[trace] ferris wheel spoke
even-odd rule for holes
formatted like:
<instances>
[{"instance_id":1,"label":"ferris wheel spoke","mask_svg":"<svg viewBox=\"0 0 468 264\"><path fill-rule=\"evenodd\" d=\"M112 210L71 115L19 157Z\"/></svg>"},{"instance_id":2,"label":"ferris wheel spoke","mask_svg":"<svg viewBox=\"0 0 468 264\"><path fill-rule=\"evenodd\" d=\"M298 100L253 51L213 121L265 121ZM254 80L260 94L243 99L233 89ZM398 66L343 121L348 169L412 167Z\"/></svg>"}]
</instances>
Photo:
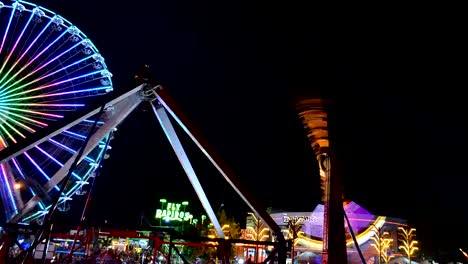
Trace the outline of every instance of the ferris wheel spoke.
<instances>
[{"instance_id":1,"label":"ferris wheel spoke","mask_svg":"<svg viewBox=\"0 0 468 264\"><path fill-rule=\"evenodd\" d=\"M64 133L76 139L84 141L85 139L86 141L87 136L85 136L85 135L74 132L67 130L65 130ZM105 143L104 141L100 141L98 146L100 147L106 144Z\"/></svg>"},{"instance_id":2,"label":"ferris wheel spoke","mask_svg":"<svg viewBox=\"0 0 468 264\"><path fill-rule=\"evenodd\" d=\"M91 123L97 122L95 120L94 120L87 119L83 120L83 122ZM97 121L98 126L99 125L101 125L105 123L102 121Z\"/></svg>"},{"instance_id":3,"label":"ferris wheel spoke","mask_svg":"<svg viewBox=\"0 0 468 264\"><path fill-rule=\"evenodd\" d=\"M6 95L17 90L23 89L23 88L35 83L37 83L42 80L55 75L63 71L66 71L67 69L80 64L92 58L94 56L90 56L83 58L58 69L54 71L52 71L37 78L27 83L21 85L14 89L10 90L7 89L9 89L13 86L15 86L22 81L28 77L24 77L18 80L12 84L4 88L4 89L9 91L0 94L5 95ZM79 68L75 71L81 70L85 67L81 67L83 68ZM57 68L60 66L58 65L55 67ZM75 72L71 72L72 75Z\"/></svg>"},{"instance_id":4,"label":"ferris wheel spoke","mask_svg":"<svg viewBox=\"0 0 468 264\"><path fill-rule=\"evenodd\" d=\"M26 75L22 78L19 80L21 81L33 75L49 65L54 62L60 59L73 50L74 50L81 45L84 45L85 41L83 40L82 40L54 57L50 60L47 60L50 58L50 54L48 57L42 59L42 63L39 63L35 68L31 70L31 72ZM67 33L68 32L64 32L63 34ZM62 36L61 34L60 39Z\"/></svg>"},{"instance_id":5,"label":"ferris wheel spoke","mask_svg":"<svg viewBox=\"0 0 468 264\"><path fill-rule=\"evenodd\" d=\"M8 146L4 138L3 137L3 136L0 131L0 140L1 146L0 144L0 149L4 149L8 147Z\"/></svg>"},{"instance_id":6,"label":"ferris wheel spoke","mask_svg":"<svg viewBox=\"0 0 468 264\"><path fill-rule=\"evenodd\" d=\"M8 136L8 138L15 143L17 143L17 142L13 136L11 134L3 125L3 124L0 123L0 130Z\"/></svg>"},{"instance_id":7,"label":"ferris wheel spoke","mask_svg":"<svg viewBox=\"0 0 468 264\"><path fill-rule=\"evenodd\" d=\"M65 165L59 161L47 152L38 146L35 146L36 150L37 149L48 158L53 161L58 165L61 167L62 167ZM83 180L82 179L77 173L73 172L72 171L72 176L79 180Z\"/></svg>"},{"instance_id":8,"label":"ferris wheel spoke","mask_svg":"<svg viewBox=\"0 0 468 264\"><path fill-rule=\"evenodd\" d=\"M42 108L47 107L54 107L58 108L67 107L74 108L81 107L85 106L85 104L69 103L56 104L44 103L10 103L7 105L12 106L17 106L36 107ZM4 105L1 103L0 101L0 105Z\"/></svg>"},{"instance_id":9,"label":"ferris wheel spoke","mask_svg":"<svg viewBox=\"0 0 468 264\"><path fill-rule=\"evenodd\" d=\"M33 76L34 73L26 75L7 86L6 85L12 80L8 80L5 84L3 84L4 88L0 91L0 95L4 96L15 92L19 90L22 90L31 85L35 85L40 82L38 81L45 80L50 77L54 77L58 79L64 75L72 74L88 66L89 65L82 66L78 68L71 72L67 71L71 68L89 60L93 56L88 56L90 57L83 58L69 64L65 66L65 62L57 63L53 70L46 71L42 73L42 75L37 76L32 80L26 83L20 84L29 77ZM61 75L59 74L63 74L59 77L55 77ZM13 78L17 76L13 76ZM12 87L16 87L12 89ZM51 81L48 82L51 83Z\"/></svg>"},{"instance_id":10,"label":"ferris wheel spoke","mask_svg":"<svg viewBox=\"0 0 468 264\"><path fill-rule=\"evenodd\" d=\"M14 167L24 182L25 181L27 180L27 179L23 172L23 171L18 164L18 163L15 157L14 159L13 157L12 162L14 166ZM24 184L27 186L25 186L29 191L32 197L36 196L36 193L31 186L28 185L30 184ZM39 202L38 204L41 209L44 209L44 205L43 202Z\"/></svg>"},{"instance_id":11,"label":"ferris wheel spoke","mask_svg":"<svg viewBox=\"0 0 468 264\"><path fill-rule=\"evenodd\" d=\"M6 82L1 86L3 86L5 85L14 78L26 69L34 62L43 54L46 52L64 36L67 32L65 31L61 34L53 41L42 50L35 56L30 60L17 72ZM32 72L28 74L28 77L33 74L38 70L36 68L36 71L32 71Z\"/></svg>"},{"instance_id":12,"label":"ferris wheel spoke","mask_svg":"<svg viewBox=\"0 0 468 264\"><path fill-rule=\"evenodd\" d=\"M6 120L11 121L13 123L32 133L34 133L37 131L32 128L26 125L21 122L20 122L14 118L9 115L9 113L5 114L4 112L3 114L1 110L0 111L0 118L4 119L3 120L4 123L5 121Z\"/></svg>"},{"instance_id":13,"label":"ferris wheel spoke","mask_svg":"<svg viewBox=\"0 0 468 264\"><path fill-rule=\"evenodd\" d=\"M83 89L70 91L54 93L48 93L40 95L28 96L29 97L13 98L0 101L3 103L9 102L24 101L25 101L33 99L39 99L53 97L67 95L71 95L90 92L99 91L106 91L113 88L111 87L113 86L101 86L97 87Z\"/></svg>"},{"instance_id":14,"label":"ferris wheel spoke","mask_svg":"<svg viewBox=\"0 0 468 264\"><path fill-rule=\"evenodd\" d=\"M12 125L7 121L3 120L5 121L3 123L9 127L7 128L9 128L17 134L21 136L22 138L26 138L26 136L18 130Z\"/></svg>"},{"instance_id":15,"label":"ferris wheel spoke","mask_svg":"<svg viewBox=\"0 0 468 264\"><path fill-rule=\"evenodd\" d=\"M85 79L91 76L94 76L100 74L102 79L102 75L105 70L98 70L100 71L89 72L91 73L82 74L82 75L70 78L45 85L40 86L32 89L24 90L21 92L16 93L11 95L10 93L19 88L10 91L6 93L2 94L2 101L7 102L9 101L4 99L13 98L22 98L19 96L26 94L27 94L48 88L58 86L64 83L72 82L78 80ZM69 87L64 87L60 89L62 90L67 90L67 88L71 87L70 85ZM79 83L71 85L74 86L78 85L81 83Z\"/></svg>"},{"instance_id":16,"label":"ferris wheel spoke","mask_svg":"<svg viewBox=\"0 0 468 264\"><path fill-rule=\"evenodd\" d=\"M31 13L32 17L33 24L32 28L27 35L26 39L23 42L19 50L17 59L21 57L21 54L25 54L25 49L30 40L36 31L38 27L38 26L41 22L42 21L41 18L44 14L44 12L38 8L34 8Z\"/></svg>"},{"instance_id":17,"label":"ferris wheel spoke","mask_svg":"<svg viewBox=\"0 0 468 264\"><path fill-rule=\"evenodd\" d=\"M78 46L83 45L84 41L80 41L68 49L56 56L52 59L46 62L41 64L24 76L7 87L4 87L11 81L19 74L38 58L38 56L42 55L47 49L47 48L40 53L32 59L22 68L16 73L8 79L5 83L1 84L3 80L7 75L4 76L0 81L2 89L0 92L3 94L9 94L23 88L29 84L34 83L34 81L29 82L28 84L20 85L16 88L11 90L7 90L10 88L16 86L21 82L40 71L41 70L62 57L63 56L73 50ZM57 40L63 36L68 32L63 32ZM48 47L53 44L52 42ZM12 67L10 71L14 68Z\"/></svg>"},{"instance_id":18,"label":"ferris wheel spoke","mask_svg":"<svg viewBox=\"0 0 468 264\"><path fill-rule=\"evenodd\" d=\"M29 51L37 41L44 33L48 27L52 24L52 20L50 20L46 25L38 34L34 40L30 43L28 47L15 62L11 68L10 69L11 72L22 60L26 54L28 54ZM9 79L6 83L6 84L1 84L2 82L0 81L0 94L3 90L3 88L1 88L12 80ZM22 72L17 72L10 78L12 79L16 77L17 75L21 73ZM40 12L36 12L36 14L41 15Z\"/></svg>"},{"instance_id":19,"label":"ferris wheel spoke","mask_svg":"<svg viewBox=\"0 0 468 264\"><path fill-rule=\"evenodd\" d=\"M63 118L63 115L54 114L50 113L32 110L27 109L23 108L10 107L6 106L0 105L0 109L2 109L12 111L20 112L24 113L31 114L31 116L45 117L62 118Z\"/></svg>"},{"instance_id":20,"label":"ferris wheel spoke","mask_svg":"<svg viewBox=\"0 0 468 264\"><path fill-rule=\"evenodd\" d=\"M5 169L5 167L4 163L1 163L0 166L1 167L0 172L1 176L0 179L2 183L2 189L7 191L5 196L2 192L2 199L5 204L5 210L9 210L13 211L14 214L18 213L17 203L14 196L14 190L13 188L11 176L9 175ZM8 213L12 214L12 211Z\"/></svg>"},{"instance_id":21,"label":"ferris wheel spoke","mask_svg":"<svg viewBox=\"0 0 468 264\"><path fill-rule=\"evenodd\" d=\"M0 73L2 73L7 63L8 63L18 44L21 39L22 38L25 31L29 25L34 15L35 14L31 13L29 18L25 25L24 25L23 29L20 34L17 38L15 43L9 53L0 69ZM0 83L4 80L2 79L4 78L0 79ZM5 75L6 76L8 73Z\"/></svg>"},{"instance_id":22,"label":"ferris wheel spoke","mask_svg":"<svg viewBox=\"0 0 468 264\"><path fill-rule=\"evenodd\" d=\"M8 23L7 24L4 34L1 45L0 46L0 54L1 54L4 48L5 42L7 38L10 28L14 15L14 13L16 9L17 3L14 3L13 6ZM0 73L1 75L1 71Z\"/></svg>"},{"instance_id":23,"label":"ferris wheel spoke","mask_svg":"<svg viewBox=\"0 0 468 264\"><path fill-rule=\"evenodd\" d=\"M77 151L61 143L60 143L53 139L49 139L49 141L65 150L74 155L75 153L76 155ZM84 159L85 160L90 163L95 163L96 161L87 156L85 156Z\"/></svg>"},{"instance_id":24,"label":"ferris wheel spoke","mask_svg":"<svg viewBox=\"0 0 468 264\"><path fill-rule=\"evenodd\" d=\"M5 111L7 110L0 109L0 113L3 113L4 115L8 114L8 115L13 117L17 119L16 120L26 123L34 125L40 127L45 127L49 125L32 118L26 117L28 116L18 114L11 112Z\"/></svg>"},{"instance_id":25,"label":"ferris wheel spoke","mask_svg":"<svg viewBox=\"0 0 468 264\"><path fill-rule=\"evenodd\" d=\"M47 181L51 181L49 180L51 179L47 174L28 153L29 152L24 152L24 154L35 167ZM54 185L54 188L58 191L60 191L60 188L56 185Z\"/></svg>"}]
</instances>

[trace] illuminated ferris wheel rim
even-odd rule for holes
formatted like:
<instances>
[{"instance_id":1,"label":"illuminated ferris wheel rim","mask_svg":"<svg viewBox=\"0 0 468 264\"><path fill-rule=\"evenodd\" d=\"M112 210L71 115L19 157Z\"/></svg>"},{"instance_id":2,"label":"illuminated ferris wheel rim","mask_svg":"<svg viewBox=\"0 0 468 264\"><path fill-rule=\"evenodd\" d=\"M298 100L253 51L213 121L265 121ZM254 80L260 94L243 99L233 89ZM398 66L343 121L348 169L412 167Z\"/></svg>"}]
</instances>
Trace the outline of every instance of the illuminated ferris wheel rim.
<instances>
[{"instance_id":1,"label":"illuminated ferris wheel rim","mask_svg":"<svg viewBox=\"0 0 468 264\"><path fill-rule=\"evenodd\" d=\"M12 14L8 23L7 31L10 25L13 15L13 11L30 13L31 17L44 18L48 19L49 21L43 31L51 24L55 24L57 27L64 28L63 33L69 33L79 40L75 46L81 45L92 50L90 57L100 64L103 68L98 71L103 77L110 77L106 80L110 83L104 87L106 93L113 90L112 75L99 51L90 39L78 28L69 21L61 16L50 10L41 6L26 1L16 0L11 2L10 6L0 1L0 11L3 9L13 9ZM5 95L5 87L1 87L0 92L0 107L18 99L11 99L12 95ZM0 52L2 52L3 46L8 33L6 32L2 38L2 42L0 48ZM54 60L64 54L61 54L52 60ZM36 41L39 36L37 36L33 42ZM6 63L5 61L2 70ZM11 93L9 90L6 93ZM0 70L0 76L2 73ZM40 87L42 90L44 87Z\"/></svg>"},{"instance_id":2,"label":"illuminated ferris wheel rim","mask_svg":"<svg viewBox=\"0 0 468 264\"><path fill-rule=\"evenodd\" d=\"M33 13L37 16L47 18L51 21L64 27L71 33L79 37L83 40L87 40L87 44L91 48L97 53L99 52L95 45L90 41L86 35L69 21L61 16L50 10L41 6L26 1L20 0L14 0L10 5L2 3L4 2L0 0L0 11L5 8L15 9L22 12L26 12Z\"/></svg>"}]
</instances>

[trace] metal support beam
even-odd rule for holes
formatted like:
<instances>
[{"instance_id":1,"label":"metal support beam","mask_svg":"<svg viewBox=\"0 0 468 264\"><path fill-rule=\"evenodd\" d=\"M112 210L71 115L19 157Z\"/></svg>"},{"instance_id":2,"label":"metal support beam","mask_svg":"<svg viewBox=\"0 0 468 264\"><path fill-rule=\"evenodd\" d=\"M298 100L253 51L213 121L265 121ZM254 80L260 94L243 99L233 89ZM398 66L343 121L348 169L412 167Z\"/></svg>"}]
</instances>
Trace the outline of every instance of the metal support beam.
<instances>
[{"instance_id":1,"label":"metal support beam","mask_svg":"<svg viewBox=\"0 0 468 264\"><path fill-rule=\"evenodd\" d=\"M345 231L344 227L345 223L343 205L343 188L340 158L338 154L337 147L340 144L337 144L338 139L337 134L338 129L336 107L334 102L332 103L329 102L326 106L329 120L330 154L330 160L328 176L329 199L328 206L328 262L324 262L324 264L347 264L347 255Z\"/></svg>"},{"instance_id":2,"label":"metal support beam","mask_svg":"<svg viewBox=\"0 0 468 264\"><path fill-rule=\"evenodd\" d=\"M7 161L21 154L35 146L57 135L90 117L98 113L103 104L105 103L105 107L111 106L123 100L133 94L140 92L143 86L141 85L113 99L109 97L100 98L93 103L90 103L86 109L77 111L71 114L60 121L50 125L49 127L42 129L34 134L36 136L19 141L19 143L9 147L0 151L0 163Z\"/></svg>"},{"instance_id":3,"label":"metal support beam","mask_svg":"<svg viewBox=\"0 0 468 264\"><path fill-rule=\"evenodd\" d=\"M109 109L104 116L105 122L101 127L99 127L89 140L83 152L82 159L94 149L98 144L103 139L119 124L142 102L142 98L138 92L142 87L138 87L106 104ZM64 179L79 152L78 151L70 157L64 164L51 178L44 186L44 191L49 192L59 183ZM18 213L11 218L10 222L16 222L33 209L37 203L41 202L41 198L37 195L36 195L30 199ZM72 122L75 124L91 116L90 113ZM93 113L99 109L90 111Z\"/></svg>"},{"instance_id":4,"label":"metal support beam","mask_svg":"<svg viewBox=\"0 0 468 264\"><path fill-rule=\"evenodd\" d=\"M155 106L152 102L151 104L154 112L161 126L181 164L191 183L203 207L207 213L209 218L213 224L219 238L225 238L224 233L203 189L194 170L186 153L175 131L167 114L165 109L160 105Z\"/></svg>"},{"instance_id":5,"label":"metal support beam","mask_svg":"<svg viewBox=\"0 0 468 264\"><path fill-rule=\"evenodd\" d=\"M235 175L224 162L208 142L189 120L182 110L178 107L176 103L162 86L158 86L155 92L158 100L198 147L224 178L255 214L261 218L269 227L275 235L279 245L278 256L279 263L286 263L286 255L285 246L286 242L280 228L267 212L265 206L261 205Z\"/></svg>"}]
</instances>

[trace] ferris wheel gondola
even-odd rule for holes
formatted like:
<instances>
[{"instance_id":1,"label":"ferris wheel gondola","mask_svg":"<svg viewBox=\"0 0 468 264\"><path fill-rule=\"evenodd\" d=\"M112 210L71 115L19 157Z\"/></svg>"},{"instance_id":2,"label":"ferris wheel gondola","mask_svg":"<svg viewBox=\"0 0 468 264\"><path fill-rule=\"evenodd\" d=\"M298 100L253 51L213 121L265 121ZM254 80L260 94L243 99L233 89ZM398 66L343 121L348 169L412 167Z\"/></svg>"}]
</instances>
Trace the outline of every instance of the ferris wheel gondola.
<instances>
[{"instance_id":1,"label":"ferris wheel gondola","mask_svg":"<svg viewBox=\"0 0 468 264\"><path fill-rule=\"evenodd\" d=\"M86 106L88 102L113 90L111 75L102 56L92 42L78 28L62 17L47 9L25 1L0 2L0 152L8 149L33 136L39 131L48 127ZM0 163L0 193L7 221L30 222L41 218L51 207L53 197L60 196L59 203L66 204L77 192L82 193L88 181L94 174L108 147L107 141L110 133L100 140L96 146L83 157L73 171L68 185L62 186L61 182L53 181L54 177L79 150L88 136L93 125L99 127L105 123L105 116L94 115L85 119L38 144L32 145L26 150ZM25 206L31 199L35 201L32 207Z\"/></svg>"}]
</instances>

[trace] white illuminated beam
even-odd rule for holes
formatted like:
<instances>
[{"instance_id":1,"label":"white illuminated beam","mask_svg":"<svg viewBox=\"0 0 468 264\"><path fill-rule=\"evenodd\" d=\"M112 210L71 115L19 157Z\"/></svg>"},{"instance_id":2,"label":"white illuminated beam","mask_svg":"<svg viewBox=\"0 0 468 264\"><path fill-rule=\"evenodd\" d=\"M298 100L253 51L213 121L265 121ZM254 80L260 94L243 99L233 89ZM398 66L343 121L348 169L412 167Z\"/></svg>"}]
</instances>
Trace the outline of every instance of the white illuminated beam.
<instances>
[{"instance_id":1,"label":"white illuminated beam","mask_svg":"<svg viewBox=\"0 0 468 264\"><path fill-rule=\"evenodd\" d=\"M254 214L259 216L272 230L274 232L278 234L276 235L281 235L280 232L276 232L276 228L274 226L270 226L271 221L267 221L257 209L253 206L252 202L248 200L246 196L232 181L227 174L202 145L194 135L190 131L180 119L158 93L156 92L157 99L164 107L174 119L187 134L198 147L202 152L219 172L234 190L242 199L247 205Z\"/></svg>"},{"instance_id":2,"label":"white illuminated beam","mask_svg":"<svg viewBox=\"0 0 468 264\"><path fill-rule=\"evenodd\" d=\"M94 134L92 134L82 154L80 161L85 157L120 123L142 102L142 98L137 92L141 90L141 86L138 87L106 104L106 106L112 106L113 110L106 112L106 122L96 130ZM59 183L63 180L68 173L71 166L80 152L76 151L52 177L44 186L44 191L49 192ZM13 216L11 222L17 221L34 208L37 203L42 200L36 195L31 198L19 212L19 213ZM85 115L82 120L91 116ZM94 113L96 110L92 110Z\"/></svg>"},{"instance_id":3,"label":"white illuminated beam","mask_svg":"<svg viewBox=\"0 0 468 264\"><path fill-rule=\"evenodd\" d=\"M0 162L2 163L7 161L14 157L15 157L21 154L35 146L43 142L48 140L79 123L98 113L101 107L101 106L91 109L86 113L62 127L59 128L49 134L48 135L38 139L29 145L3 158ZM111 106L140 91L144 85L140 85L126 93L106 103L105 107Z\"/></svg>"},{"instance_id":4,"label":"white illuminated beam","mask_svg":"<svg viewBox=\"0 0 468 264\"><path fill-rule=\"evenodd\" d=\"M165 108L161 106L157 107L152 103L151 103L153 110L159 121L167 137L177 156L191 183L209 218L213 224L217 234L219 238L225 238L224 233L214 212L202 187L194 170L174 129L166 112Z\"/></svg>"}]
</instances>

